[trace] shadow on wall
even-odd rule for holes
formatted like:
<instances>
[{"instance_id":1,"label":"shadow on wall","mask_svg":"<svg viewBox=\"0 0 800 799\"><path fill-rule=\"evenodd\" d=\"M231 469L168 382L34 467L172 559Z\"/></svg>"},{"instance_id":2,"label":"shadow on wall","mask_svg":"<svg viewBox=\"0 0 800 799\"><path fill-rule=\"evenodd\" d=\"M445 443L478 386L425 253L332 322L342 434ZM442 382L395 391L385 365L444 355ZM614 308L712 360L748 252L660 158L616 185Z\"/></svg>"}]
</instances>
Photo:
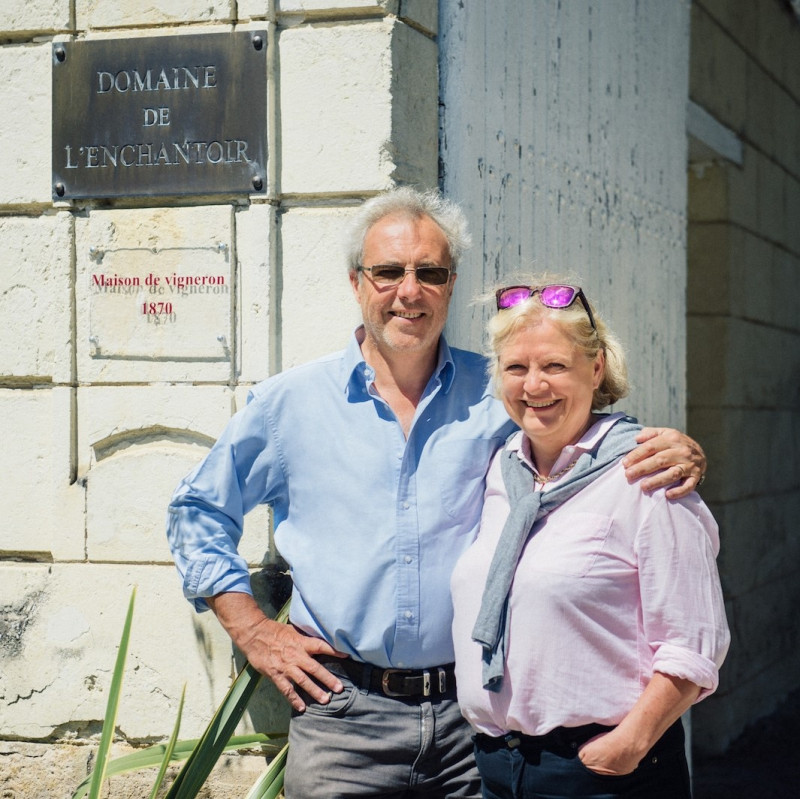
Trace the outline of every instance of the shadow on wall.
<instances>
[{"instance_id":1,"label":"shadow on wall","mask_svg":"<svg viewBox=\"0 0 800 799\"><path fill-rule=\"evenodd\" d=\"M247 708L253 729L261 733L273 733L289 730L290 706L280 694L271 681L265 678L261 680ZM251 585L256 600L261 608L268 617L275 618L291 595L292 583L287 564L281 563L267 565L257 572L251 574ZM242 669L245 660L239 649L234 649L237 672Z\"/></svg>"},{"instance_id":2,"label":"shadow on wall","mask_svg":"<svg viewBox=\"0 0 800 799\"><path fill-rule=\"evenodd\" d=\"M693 784L694 799L776 799L797 795L800 770L797 765L800 746L800 689L789 696L776 712L748 727L724 754L713 757L694 755Z\"/></svg>"}]
</instances>

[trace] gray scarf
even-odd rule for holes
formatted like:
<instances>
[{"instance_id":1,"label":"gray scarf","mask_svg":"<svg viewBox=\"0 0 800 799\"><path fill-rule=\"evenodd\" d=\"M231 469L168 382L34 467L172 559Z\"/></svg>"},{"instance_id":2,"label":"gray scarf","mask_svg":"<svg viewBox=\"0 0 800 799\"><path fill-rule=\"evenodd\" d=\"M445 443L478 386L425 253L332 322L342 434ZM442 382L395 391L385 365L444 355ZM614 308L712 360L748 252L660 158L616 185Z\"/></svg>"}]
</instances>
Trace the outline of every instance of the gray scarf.
<instances>
[{"instance_id":1,"label":"gray scarf","mask_svg":"<svg viewBox=\"0 0 800 799\"><path fill-rule=\"evenodd\" d=\"M535 522L573 496L611 467L623 456L636 446L635 435L642 427L632 417L621 417L611 427L595 449L581 454L569 474L552 490L545 492L532 490L532 472L515 451L504 449L501 453L501 470L510 505L510 512L500 536L488 574L480 609L472 634L472 639L483 646L483 681L485 690L499 691L502 685L509 620L508 594L520 555Z\"/></svg>"}]
</instances>

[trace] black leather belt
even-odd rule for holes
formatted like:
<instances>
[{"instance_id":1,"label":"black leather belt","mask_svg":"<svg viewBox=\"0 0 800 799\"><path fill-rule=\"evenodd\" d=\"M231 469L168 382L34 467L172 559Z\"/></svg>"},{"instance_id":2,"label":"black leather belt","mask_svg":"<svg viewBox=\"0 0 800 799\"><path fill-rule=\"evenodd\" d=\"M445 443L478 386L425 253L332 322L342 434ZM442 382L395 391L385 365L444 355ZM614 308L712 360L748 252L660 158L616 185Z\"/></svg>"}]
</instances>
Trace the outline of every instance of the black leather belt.
<instances>
[{"instance_id":1,"label":"black leather belt","mask_svg":"<svg viewBox=\"0 0 800 799\"><path fill-rule=\"evenodd\" d=\"M498 738L481 733L475 734L475 741L478 748L486 752L493 752L502 749L518 749L525 754L534 754L543 750L561 754L567 757L573 757L581 745L597 735L614 729L615 727L594 723L573 727L558 727L543 735L537 736L526 735L520 732L510 732ZM684 747L684 732L682 723L679 718L662 736L649 751L646 757L655 762L659 756L682 751Z\"/></svg>"},{"instance_id":2,"label":"black leather belt","mask_svg":"<svg viewBox=\"0 0 800 799\"><path fill-rule=\"evenodd\" d=\"M331 658L323 660L323 665L334 673L337 671L336 666L359 687L365 687L389 697L406 698L421 698L442 695L455 689L455 681L454 664L447 664L443 666L417 670L407 670L390 668L384 669L350 659Z\"/></svg>"},{"instance_id":3,"label":"black leather belt","mask_svg":"<svg viewBox=\"0 0 800 799\"><path fill-rule=\"evenodd\" d=\"M485 751L495 751L499 749L513 749L520 748L524 751L576 751L578 747L593 737L602 733L610 731L614 727L593 723L574 727L558 727L543 735L537 736L531 736L516 731L507 733L499 738L480 733L476 734L475 739L479 747Z\"/></svg>"}]
</instances>

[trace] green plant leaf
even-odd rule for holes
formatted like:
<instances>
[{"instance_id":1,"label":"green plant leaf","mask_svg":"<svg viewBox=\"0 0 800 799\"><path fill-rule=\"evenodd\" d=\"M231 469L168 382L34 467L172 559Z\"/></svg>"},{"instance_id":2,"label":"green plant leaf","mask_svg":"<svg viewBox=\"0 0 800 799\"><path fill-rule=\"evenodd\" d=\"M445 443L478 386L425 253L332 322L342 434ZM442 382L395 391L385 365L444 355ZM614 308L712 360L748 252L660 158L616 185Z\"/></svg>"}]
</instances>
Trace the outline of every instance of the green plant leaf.
<instances>
[{"instance_id":1,"label":"green plant leaf","mask_svg":"<svg viewBox=\"0 0 800 799\"><path fill-rule=\"evenodd\" d=\"M291 601L291 599L288 599L283 606L276 616L274 620L280 623L288 623Z\"/></svg>"},{"instance_id":2,"label":"green plant leaf","mask_svg":"<svg viewBox=\"0 0 800 799\"><path fill-rule=\"evenodd\" d=\"M95 764L91 777L89 792L89 799L98 799L106 773L110 749L114 734L125 665L128 649L136 592L136 587L134 587L131 596L112 678L103 726Z\"/></svg>"},{"instance_id":3,"label":"green plant leaf","mask_svg":"<svg viewBox=\"0 0 800 799\"><path fill-rule=\"evenodd\" d=\"M155 799L159 789L162 784L176 744L181 722L183 708L185 699L186 685L184 684L178 708L178 712L172 734L165 749L161 764L152 790L149 799Z\"/></svg>"},{"instance_id":4,"label":"green plant leaf","mask_svg":"<svg viewBox=\"0 0 800 799\"><path fill-rule=\"evenodd\" d=\"M108 761L106 776L109 777L124 773L156 767L163 761L168 744L160 743ZM256 733L231 737L223 751L232 751L258 745L262 747L273 746L277 751L279 744L275 743L275 739L281 740L286 738L286 733ZM172 763L186 761L201 739L188 739L176 742L171 758ZM86 795L91 778L90 773L72 794L72 799L81 799Z\"/></svg>"},{"instance_id":5,"label":"green plant leaf","mask_svg":"<svg viewBox=\"0 0 800 799\"><path fill-rule=\"evenodd\" d=\"M165 799L194 799L210 773L243 715L246 707L261 678L260 673L247 662L234 682L220 707L215 714L197 746L192 752L167 793Z\"/></svg>"},{"instance_id":6,"label":"green plant leaf","mask_svg":"<svg viewBox=\"0 0 800 799\"><path fill-rule=\"evenodd\" d=\"M284 783L285 768L288 752L288 742L275 757L251 788L245 799L276 799L283 787Z\"/></svg>"},{"instance_id":7,"label":"green plant leaf","mask_svg":"<svg viewBox=\"0 0 800 799\"><path fill-rule=\"evenodd\" d=\"M89 791L89 799L96 799L105 777L137 770L161 766L150 799L155 796L162 782L169 763L187 761L164 799L189 799L195 797L222 752L258 745L274 744L273 739L286 739L287 732L231 736L260 680L261 675L247 663L238 676L202 737L183 741L177 741L185 695L185 687L181 697L177 719L170 740L165 744L158 744L112 760L108 756L114 732L132 620L136 589L132 593L113 676L95 768L81 783L72 795L72 799L82 799ZM270 766L264 774L272 774L270 781L264 782L264 797L277 797L283 786L283 766ZM288 622L290 599L276 615L276 620L282 623ZM276 756L274 762L285 764L287 744Z\"/></svg>"},{"instance_id":8,"label":"green plant leaf","mask_svg":"<svg viewBox=\"0 0 800 799\"><path fill-rule=\"evenodd\" d=\"M216 763L226 744L242 717L249 701L261 680L261 675L256 669L246 662L210 723L196 748L187 760L164 799L194 799ZM287 623L289 615L290 600L287 601L276 616L276 621Z\"/></svg>"}]
</instances>

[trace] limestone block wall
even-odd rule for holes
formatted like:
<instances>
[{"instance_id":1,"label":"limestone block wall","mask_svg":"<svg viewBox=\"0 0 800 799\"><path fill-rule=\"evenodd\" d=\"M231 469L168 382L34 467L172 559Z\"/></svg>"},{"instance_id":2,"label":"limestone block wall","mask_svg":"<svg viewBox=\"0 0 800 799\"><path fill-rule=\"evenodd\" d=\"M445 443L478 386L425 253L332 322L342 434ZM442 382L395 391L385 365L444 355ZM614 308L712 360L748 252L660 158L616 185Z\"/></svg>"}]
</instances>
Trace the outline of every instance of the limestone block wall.
<instances>
[{"instance_id":1,"label":"limestone block wall","mask_svg":"<svg viewBox=\"0 0 800 799\"><path fill-rule=\"evenodd\" d=\"M723 670L719 692L695 710L696 737L712 750L723 750L751 722L772 712L789 693L800 688L800 629L795 621L800 595L800 313L800 21L789 3L718 0L697 0L692 5L690 98L741 140L741 164L710 155L689 171L688 372L690 432L708 448L709 474L703 492L720 523L722 543L720 565L732 635L731 653Z\"/></svg>"},{"instance_id":2,"label":"limestone block wall","mask_svg":"<svg viewBox=\"0 0 800 799\"><path fill-rule=\"evenodd\" d=\"M166 504L179 479L200 460L255 381L344 345L359 315L346 277L341 234L355 204L394 183L437 184L437 4L431 0L205 0L110 3L103 0L15 0L0 7L0 69L7 78L0 99L0 432L4 443L0 471L5 499L0 541L0 788L18 797L71 795L67 774L83 777L103 715L119 636L132 586L139 586L129 661L118 726L122 741L137 745L169 735L182 686L189 684L181 736L199 735L231 682L231 644L209 613L198 617L183 598L163 535ZM52 43L61 41L185 35L252 29L267 30L267 196L146 198L53 203L51 180ZM168 287L165 296L191 323L142 321L138 305L150 299L149 288L112 291L97 276L161 275L213 277L207 292ZM250 515L242 549L255 571L275 558L266 511ZM286 723L285 711L274 700L257 715L259 729L275 729ZM214 795L231 796L230 781L251 779L248 768L231 766ZM113 796L143 795L139 785L117 781Z\"/></svg>"}]
</instances>

